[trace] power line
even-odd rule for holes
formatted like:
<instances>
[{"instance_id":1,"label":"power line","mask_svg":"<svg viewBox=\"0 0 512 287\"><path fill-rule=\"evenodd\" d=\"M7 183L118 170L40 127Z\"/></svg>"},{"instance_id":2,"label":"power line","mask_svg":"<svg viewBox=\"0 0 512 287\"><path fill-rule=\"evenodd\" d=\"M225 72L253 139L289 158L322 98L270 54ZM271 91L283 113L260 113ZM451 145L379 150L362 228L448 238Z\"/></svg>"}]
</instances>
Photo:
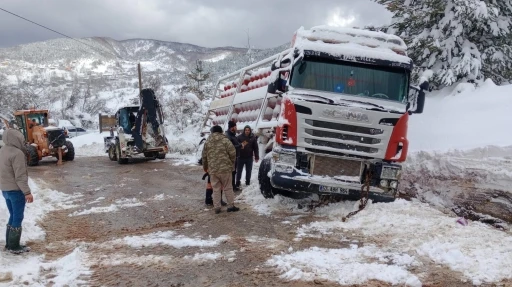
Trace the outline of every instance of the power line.
<instances>
[{"instance_id":1,"label":"power line","mask_svg":"<svg viewBox=\"0 0 512 287\"><path fill-rule=\"evenodd\" d=\"M107 51L102 51L97 48L79 40L72 37L66 35L57 31L40 24L37 23L21 16L9 11L2 8L0 8L0 10L1 10L16 17L20 18L31 23L58 34L70 39L71 39L98 51L110 54L117 58L117 57L122 58L119 56Z\"/></svg>"}]
</instances>

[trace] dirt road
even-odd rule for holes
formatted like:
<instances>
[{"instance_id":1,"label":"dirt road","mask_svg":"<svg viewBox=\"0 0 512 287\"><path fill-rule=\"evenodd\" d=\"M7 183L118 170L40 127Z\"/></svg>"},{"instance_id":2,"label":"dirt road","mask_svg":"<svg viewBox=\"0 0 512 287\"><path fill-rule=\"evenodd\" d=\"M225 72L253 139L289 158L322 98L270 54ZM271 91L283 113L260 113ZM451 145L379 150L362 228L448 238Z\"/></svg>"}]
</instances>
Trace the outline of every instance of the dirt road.
<instances>
[{"instance_id":1,"label":"dirt road","mask_svg":"<svg viewBox=\"0 0 512 287\"><path fill-rule=\"evenodd\" d=\"M50 212L42 223L47 234L45 242L29 242L35 252L44 254L46 260L55 260L74 252L82 257L83 271L78 285L91 286L342 286L330 281L319 279L306 282L280 278L280 273L266 263L274 255L291 250L303 250L311 247L328 248L345 248L355 241L358 246L365 246L365 236L351 229L344 235L351 240L341 240L336 236L307 237L299 241L295 240L298 228L316 220L314 214L298 215L294 211L286 210L268 216L259 214L249 206L239 202L240 211L235 213L223 213L216 215L204 205L205 182L201 178L203 172L199 166L173 166L170 159L122 165L109 161L107 157L82 157L58 167L51 161L43 161L40 166L30 168L30 174L38 183L73 196L69 208ZM420 266L413 267L410 271L420 277L424 286L472 286L461 280L461 274L425 260ZM371 280L350 286L392 286L384 281ZM501 286L510 284L504 281Z\"/></svg>"}]
</instances>

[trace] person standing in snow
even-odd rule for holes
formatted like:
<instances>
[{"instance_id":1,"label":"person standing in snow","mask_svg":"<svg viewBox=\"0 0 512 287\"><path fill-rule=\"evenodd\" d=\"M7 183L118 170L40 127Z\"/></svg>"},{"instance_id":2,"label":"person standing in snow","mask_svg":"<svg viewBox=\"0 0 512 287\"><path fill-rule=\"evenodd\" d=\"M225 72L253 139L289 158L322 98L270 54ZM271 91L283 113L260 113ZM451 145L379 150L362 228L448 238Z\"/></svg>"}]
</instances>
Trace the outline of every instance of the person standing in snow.
<instances>
[{"instance_id":1,"label":"person standing in snow","mask_svg":"<svg viewBox=\"0 0 512 287\"><path fill-rule=\"evenodd\" d=\"M25 204L33 202L33 198L28 183L27 156L27 152L24 145L25 140L23 134L19 131L15 129L7 129L3 135L3 140L5 145L0 151L0 188L5 199L10 216L7 224L5 249L14 254L19 254L30 250L27 246L20 245L20 241L22 232L22 223L24 216Z\"/></svg>"},{"instance_id":2,"label":"person standing in snow","mask_svg":"<svg viewBox=\"0 0 512 287\"><path fill-rule=\"evenodd\" d=\"M238 136L238 140L241 144L240 154L238 160L237 166L236 183L236 187L239 188L240 187L241 173L245 165L246 174L245 182L246 186L250 185L250 181L253 164L253 156L256 163L259 161L259 150L257 141L257 137L253 134L250 126L246 125L242 134Z\"/></svg>"},{"instance_id":3,"label":"person standing in snow","mask_svg":"<svg viewBox=\"0 0 512 287\"><path fill-rule=\"evenodd\" d=\"M228 129L225 134L232 143L236 150L236 159L234 165L234 170L232 174L232 186L234 191L238 191L240 190L235 184L235 176L237 173L237 165L239 157L241 145L236 136L236 132L237 128L235 122L231 120L231 121L228 122Z\"/></svg>"},{"instance_id":4,"label":"person standing in snow","mask_svg":"<svg viewBox=\"0 0 512 287\"><path fill-rule=\"evenodd\" d=\"M224 135L221 127L217 125L211 128L212 133L204 145L204 148L202 154L202 163L204 171L210 175L212 188L213 188L213 202L216 215L221 212L221 191L223 190L227 200L228 207L226 212L234 212L239 211L239 208L234 206L234 194L231 181L236 158L236 150L231 141Z\"/></svg>"}]
</instances>

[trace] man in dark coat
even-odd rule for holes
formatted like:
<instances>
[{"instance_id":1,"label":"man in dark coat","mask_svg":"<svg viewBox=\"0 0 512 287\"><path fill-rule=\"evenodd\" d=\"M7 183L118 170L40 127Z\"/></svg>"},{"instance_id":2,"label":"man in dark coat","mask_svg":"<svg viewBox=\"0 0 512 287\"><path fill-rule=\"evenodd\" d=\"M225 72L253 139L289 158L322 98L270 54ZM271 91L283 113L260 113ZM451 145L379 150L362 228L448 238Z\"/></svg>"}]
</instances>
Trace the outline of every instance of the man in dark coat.
<instances>
[{"instance_id":1,"label":"man in dark coat","mask_svg":"<svg viewBox=\"0 0 512 287\"><path fill-rule=\"evenodd\" d=\"M236 157L234 169L232 176L232 182L233 190L237 191L241 190L235 185L235 176L238 172L236 168L237 168L238 159L239 159L241 145L236 136L237 127L235 122L231 120L231 121L228 122L228 129L225 133L225 134L232 143L235 148L236 152Z\"/></svg>"},{"instance_id":2,"label":"man in dark coat","mask_svg":"<svg viewBox=\"0 0 512 287\"><path fill-rule=\"evenodd\" d=\"M250 181L253 164L254 159L257 163L259 160L259 150L257 141L257 137L253 134L250 126L246 125L242 134L238 136L238 140L241 144L240 154L237 165L236 183L235 187L240 188L241 173L245 165L246 175L245 182L247 186L250 185Z\"/></svg>"}]
</instances>

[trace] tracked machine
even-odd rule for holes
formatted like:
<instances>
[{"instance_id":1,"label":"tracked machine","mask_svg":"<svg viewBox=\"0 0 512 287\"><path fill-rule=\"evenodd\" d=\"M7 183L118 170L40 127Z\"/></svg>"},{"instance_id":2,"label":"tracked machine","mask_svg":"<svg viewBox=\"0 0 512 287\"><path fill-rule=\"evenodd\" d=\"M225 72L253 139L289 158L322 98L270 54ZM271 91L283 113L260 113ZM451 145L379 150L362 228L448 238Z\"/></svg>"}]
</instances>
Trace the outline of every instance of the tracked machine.
<instances>
[{"instance_id":1,"label":"tracked machine","mask_svg":"<svg viewBox=\"0 0 512 287\"><path fill-rule=\"evenodd\" d=\"M259 138L262 161L260 165L258 179L263 197L272 198L276 194L299 195L335 195L350 199L365 197L378 201L392 201L397 197L401 171L401 163L406 160L409 143L407 137L408 122L410 115L422 113L428 82L422 82L418 87L411 84L412 61L407 55L405 42L397 36L359 29L318 26L307 30L301 27L295 34L290 48L276 55L220 78L201 131L202 136L207 137L213 125L222 125L226 130L229 119L237 122L237 131L242 132L245 125L251 126Z\"/></svg>"},{"instance_id":2,"label":"tracked machine","mask_svg":"<svg viewBox=\"0 0 512 287\"><path fill-rule=\"evenodd\" d=\"M143 89L140 94L140 106L128 106L120 108L115 114L116 128L112 131L110 136L104 138L104 144L105 152L108 153L110 160L123 164L127 163L129 159L139 157L165 159L168 149L168 142L165 134L163 125L164 121L161 105L152 89Z\"/></svg>"}]
</instances>

